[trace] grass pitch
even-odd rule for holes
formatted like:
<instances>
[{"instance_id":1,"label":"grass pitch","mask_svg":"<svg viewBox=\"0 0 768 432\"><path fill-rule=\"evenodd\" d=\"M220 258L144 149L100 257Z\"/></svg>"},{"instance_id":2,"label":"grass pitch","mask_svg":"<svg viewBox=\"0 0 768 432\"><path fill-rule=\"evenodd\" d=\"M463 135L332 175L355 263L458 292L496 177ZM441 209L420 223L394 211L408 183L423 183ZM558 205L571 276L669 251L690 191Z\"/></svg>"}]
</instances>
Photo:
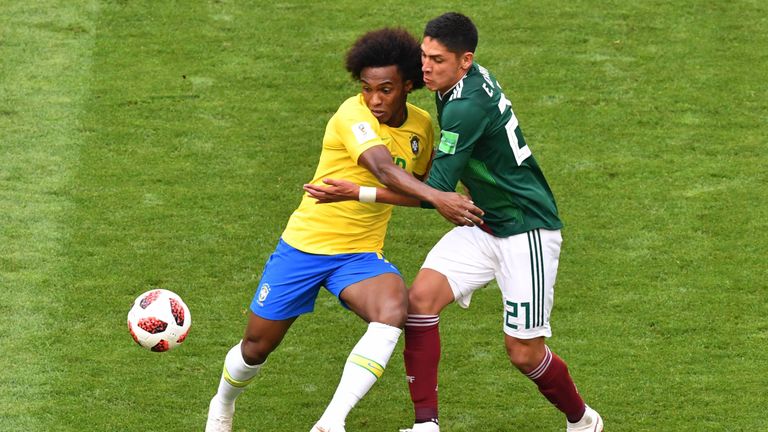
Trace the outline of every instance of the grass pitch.
<instances>
[{"instance_id":1,"label":"grass pitch","mask_svg":"<svg viewBox=\"0 0 768 432\"><path fill-rule=\"evenodd\" d=\"M768 7L761 2L644 1L506 2L351 2L158 2L121 0L69 2L0 2L0 421L1 431L187 431L203 429L208 400L214 394L226 350L239 340L260 272L315 166L325 123L341 101L358 90L342 68L343 54L359 33L384 25L402 26L419 35L426 20L450 9L473 17L481 31L477 60L497 75L553 188L566 225L550 345L566 360L584 398L602 413L609 431L766 431L765 400L768 330L765 272L767 208L765 134L768 118L768 94L763 71L768 70ZM506 360L502 343L500 301L494 284L476 295L468 312L450 307L442 317L444 348L441 379L441 415L444 431L563 431L563 419ZM260 377L239 400L234 430L308 431L329 401L347 354L365 327L327 295L320 295L315 314L299 319ZM177 291L192 309L193 327L185 346L166 354L149 353L132 344L124 319L133 297L153 286ZM399 347L382 379L349 416L348 431L394 431L412 420ZM417 209L397 209L389 233L386 255L412 280L427 250L450 226L435 214ZM427 90L415 92L409 100L435 113Z\"/></svg>"}]
</instances>

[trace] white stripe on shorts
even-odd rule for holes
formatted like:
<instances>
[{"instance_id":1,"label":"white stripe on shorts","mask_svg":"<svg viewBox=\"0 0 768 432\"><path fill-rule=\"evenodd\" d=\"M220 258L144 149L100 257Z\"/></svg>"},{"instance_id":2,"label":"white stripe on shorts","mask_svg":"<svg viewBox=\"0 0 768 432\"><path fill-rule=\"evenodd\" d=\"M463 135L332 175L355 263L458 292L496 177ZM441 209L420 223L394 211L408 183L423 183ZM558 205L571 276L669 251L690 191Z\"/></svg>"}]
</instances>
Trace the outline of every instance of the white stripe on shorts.
<instances>
[{"instance_id":1,"label":"white stripe on shorts","mask_svg":"<svg viewBox=\"0 0 768 432\"><path fill-rule=\"evenodd\" d=\"M532 303L532 328L542 326L544 322L544 292L545 294L544 265L540 229L527 232L531 265L532 295L531 299Z\"/></svg>"}]
</instances>

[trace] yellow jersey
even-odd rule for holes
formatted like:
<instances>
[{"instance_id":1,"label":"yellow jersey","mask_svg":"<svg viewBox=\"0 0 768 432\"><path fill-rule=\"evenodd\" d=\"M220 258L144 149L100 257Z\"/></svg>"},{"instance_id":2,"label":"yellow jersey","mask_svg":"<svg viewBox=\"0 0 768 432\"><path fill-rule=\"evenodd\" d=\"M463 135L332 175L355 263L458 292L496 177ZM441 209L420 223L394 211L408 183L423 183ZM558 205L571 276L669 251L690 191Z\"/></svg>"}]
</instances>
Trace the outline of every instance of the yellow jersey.
<instances>
[{"instance_id":1,"label":"yellow jersey","mask_svg":"<svg viewBox=\"0 0 768 432\"><path fill-rule=\"evenodd\" d=\"M380 124L367 107L361 93L344 101L326 126L320 158L312 183L320 185L324 178L344 179L365 186L384 187L371 172L357 163L360 155L365 151L377 145L386 145L395 163L411 174L425 175L429 167L433 151L434 134L431 117L426 111L407 102L407 120L398 128ZM362 252L382 252L387 227L392 211L392 206L388 204L351 201L322 204L305 194L299 206L292 214L282 235L283 240L295 248L307 253L327 255Z\"/></svg>"}]
</instances>

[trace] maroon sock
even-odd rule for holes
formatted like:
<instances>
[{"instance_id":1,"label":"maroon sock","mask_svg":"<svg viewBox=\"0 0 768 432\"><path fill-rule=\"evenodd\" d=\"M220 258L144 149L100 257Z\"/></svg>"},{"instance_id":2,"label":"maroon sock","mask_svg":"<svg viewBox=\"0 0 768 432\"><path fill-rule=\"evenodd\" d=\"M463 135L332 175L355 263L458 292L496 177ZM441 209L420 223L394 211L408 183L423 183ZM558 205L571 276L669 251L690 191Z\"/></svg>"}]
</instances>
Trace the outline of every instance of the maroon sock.
<instances>
[{"instance_id":1,"label":"maroon sock","mask_svg":"<svg viewBox=\"0 0 768 432\"><path fill-rule=\"evenodd\" d=\"M540 392L559 410L565 414L569 422L575 423L583 417L585 410L585 405L577 390L569 373L567 366L563 360L553 353L546 346L546 354L540 365L533 370L525 374L528 377L537 385Z\"/></svg>"},{"instance_id":2,"label":"maroon sock","mask_svg":"<svg viewBox=\"0 0 768 432\"><path fill-rule=\"evenodd\" d=\"M404 352L405 368L409 385L409 389L414 406L416 422L437 421L438 415L438 398L437 394L438 368L440 357L439 315L408 315L405 327L405 347Z\"/></svg>"}]
</instances>

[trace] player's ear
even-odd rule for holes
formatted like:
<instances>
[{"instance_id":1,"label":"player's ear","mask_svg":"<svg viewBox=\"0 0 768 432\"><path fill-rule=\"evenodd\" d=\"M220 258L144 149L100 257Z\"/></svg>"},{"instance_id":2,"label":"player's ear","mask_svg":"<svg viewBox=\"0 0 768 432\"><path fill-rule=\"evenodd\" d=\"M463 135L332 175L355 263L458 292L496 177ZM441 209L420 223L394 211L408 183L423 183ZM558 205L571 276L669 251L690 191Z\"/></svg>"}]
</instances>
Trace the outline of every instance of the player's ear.
<instances>
[{"instance_id":1,"label":"player's ear","mask_svg":"<svg viewBox=\"0 0 768 432\"><path fill-rule=\"evenodd\" d=\"M413 90L413 81L411 80L406 80L404 84L404 89L407 95L409 93Z\"/></svg>"},{"instance_id":2,"label":"player's ear","mask_svg":"<svg viewBox=\"0 0 768 432\"><path fill-rule=\"evenodd\" d=\"M473 61L474 55L474 53L468 51L463 54L460 59L460 63L462 68L468 70L471 66Z\"/></svg>"}]
</instances>

